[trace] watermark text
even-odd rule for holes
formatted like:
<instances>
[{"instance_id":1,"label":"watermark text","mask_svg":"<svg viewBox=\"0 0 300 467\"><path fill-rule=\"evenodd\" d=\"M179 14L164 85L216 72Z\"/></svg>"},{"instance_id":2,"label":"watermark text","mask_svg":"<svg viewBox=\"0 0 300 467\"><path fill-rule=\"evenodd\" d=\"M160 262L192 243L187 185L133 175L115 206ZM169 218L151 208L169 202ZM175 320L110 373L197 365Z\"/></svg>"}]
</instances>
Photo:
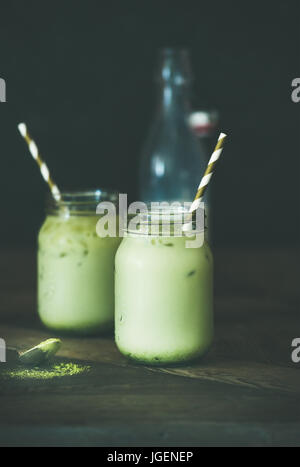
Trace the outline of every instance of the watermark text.
<instances>
[{"instance_id":1,"label":"watermark text","mask_svg":"<svg viewBox=\"0 0 300 467\"><path fill-rule=\"evenodd\" d=\"M294 78L291 84L292 88L294 88L291 94L291 98L294 103L296 103L300 102L300 78Z\"/></svg>"},{"instance_id":2,"label":"watermark text","mask_svg":"<svg viewBox=\"0 0 300 467\"><path fill-rule=\"evenodd\" d=\"M294 338L291 344L291 345L294 349L291 354L291 358L294 364L295 363L300 363L300 338Z\"/></svg>"},{"instance_id":3,"label":"watermark text","mask_svg":"<svg viewBox=\"0 0 300 467\"><path fill-rule=\"evenodd\" d=\"M119 194L119 207L109 201L100 202L95 212L101 216L97 223L96 228L97 235L102 238L109 237L124 237L136 235L159 237L187 237L185 244L186 248L198 248L202 246L204 241L205 222L204 203L200 203L199 207L191 213L190 211L192 203L188 202L183 203L177 202L170 203L166 202L153 202L147 205L146 203L138 201L131 203L128 207L126 194Z\"/></svg>"},{"instance_id":4,"label":"watermark text","mask_svg":"<svg viewBox=\"0 0 300 467\"><path fill-rule=\"evenodd\" d=\"M0 78L0 103L2 103L6 102L6 83L4 79L2 78Z\"/></svg>"},{"instance_id":5,"label":"watermark text","mask_svg":"<svg viewBox=\"0 0 300 467\"><path fill-rule=\"evenodd\" d=\"M5 363L6 361L6 344L4 339L0 338L0 363Z\"/></svg>"}]
</instances>

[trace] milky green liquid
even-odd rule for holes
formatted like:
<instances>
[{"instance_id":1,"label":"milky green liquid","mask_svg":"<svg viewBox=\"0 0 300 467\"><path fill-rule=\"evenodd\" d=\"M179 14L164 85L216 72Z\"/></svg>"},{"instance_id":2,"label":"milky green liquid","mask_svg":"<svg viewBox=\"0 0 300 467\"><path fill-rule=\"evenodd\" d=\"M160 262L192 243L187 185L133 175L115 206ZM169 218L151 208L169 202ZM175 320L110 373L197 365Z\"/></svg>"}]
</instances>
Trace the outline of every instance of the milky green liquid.
<instances>
[{"instance_id":1,"label":"milky green liquid","mask_svg":"<svg viewBox=\"0 0 300 467\"><path fill-rule=\"evenodd\" d=\"M116 259L115 292L116 307L115 314L115 335L118 348L125 355L141 362L153 364L165 364L185 361L196 358L204 354L210 346L213 336L213 268L211 251L206 243L200 248L185 248L186 237L158 237L157 238L137 236L124 238L117 252Z\"/></svg>"},{"instance_id":2,"label":"milky green liquid","mask_svg":"<svg viewBox=\"0 0 300 467\"><path fill-rule=\"evenodd\" d=\"M41 320L47 327L59 331L73 332L80 334L92 334L108 330L113 327L114 305L114 260L116 251L120 242L120 238L99 238L96 232L96 224L100 217L93 216L72 216L67 219L57 216L49 215L41 229L38 240L39 245L38 258L38 312Z\"/></svg>"}]
</instances>

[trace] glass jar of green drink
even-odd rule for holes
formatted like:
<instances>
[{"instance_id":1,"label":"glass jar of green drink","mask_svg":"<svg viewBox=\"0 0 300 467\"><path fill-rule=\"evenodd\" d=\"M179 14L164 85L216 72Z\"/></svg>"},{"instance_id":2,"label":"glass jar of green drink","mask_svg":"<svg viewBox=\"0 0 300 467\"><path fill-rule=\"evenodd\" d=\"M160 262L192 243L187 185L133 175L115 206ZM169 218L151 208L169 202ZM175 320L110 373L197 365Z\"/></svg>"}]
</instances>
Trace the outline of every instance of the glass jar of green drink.
<instances>
[{"instance_id":1,"label":"glass jar of green drink","mask_svg":"<svg viewBox=\"0 0 300 467\"><path fill-rule=\"evenodd\" d=\"M110 237L100 238L95 230L100 216L96 214L96 206L103 201L116 202L118 196L115 192L96 190L92 191L62 193L62 200L56 201L51 197L48 202L46 219L40 230L38 238L38 312L41 320L45 326L59 332L75 333L81 335L96 334L113 329L114 303L114 260L116 251L121 239L117 237Z\"/></svg>"},{"instance_id":2,"label":"glass jar of green drink","mask_svg":"<svg viewBox=\"0 0 300 467\"><path fill-rule=\"evenodd\" d=\"M197 233L202 235L201 247L188 247L187 241L192 240L181 233L182 224L176 229L176 220L171 221L170 232L165 232L161 223L155 234L144 233L143 229L139 232L128 229L116 254L115 267L115 333L116 343L120 351L126 356L142 363L159 365L183 362L200 357L208 350L213 338L213 264L211 251L204 238L204 230ZM151 227L156 224L157 214L152 212L147 215Z\"/></svg>"}]
</instances>

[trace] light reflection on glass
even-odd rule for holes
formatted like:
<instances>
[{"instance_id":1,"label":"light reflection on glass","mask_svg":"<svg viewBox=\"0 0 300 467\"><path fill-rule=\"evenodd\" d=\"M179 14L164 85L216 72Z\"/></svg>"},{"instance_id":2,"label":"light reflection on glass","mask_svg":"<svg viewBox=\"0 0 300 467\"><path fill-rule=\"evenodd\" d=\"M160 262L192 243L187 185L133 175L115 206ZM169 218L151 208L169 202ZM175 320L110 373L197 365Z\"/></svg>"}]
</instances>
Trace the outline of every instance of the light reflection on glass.
<instances>
[{"instance_id":1,"label":"light reflection on glass","mask_svg":"<svg viewBox=\"0 0 300 467\"><path fill-rule=\"evenodd\" d=\"M155 156L153 160L154 171L156 176L158 177L162 177L165 173L165 164L163 160L158 156Z\"/></svg>"}]
</instances>

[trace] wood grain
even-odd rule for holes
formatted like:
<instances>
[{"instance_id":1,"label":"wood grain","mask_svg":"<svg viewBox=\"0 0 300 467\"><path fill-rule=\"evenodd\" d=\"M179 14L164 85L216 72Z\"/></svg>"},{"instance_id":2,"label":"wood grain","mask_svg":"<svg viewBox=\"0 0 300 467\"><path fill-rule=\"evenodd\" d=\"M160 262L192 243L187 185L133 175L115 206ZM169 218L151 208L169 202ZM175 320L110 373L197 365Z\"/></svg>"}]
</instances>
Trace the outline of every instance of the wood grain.
<instances>
[{"instance_id":1,"label":"wood grain","mask_svg":"<svg viewBox=\"0 0 300 467\"><path fill-rule=\"evenodd\" d=\"M63 337L63 345L57 357L58 362L85 362L92 368L87 374L46 381L20 381L3 379L0 372L0 444L71 445L194 445L300 445L300 366L291 362L291 340L299 334L299 290L296 279L298 272L298 250L249 250L234 249L216 251L216 296L215 311L216 333L214 346L204 359L187 366L159 367L145 367L127 361L116 349L112 336L87 338ZM8 345L23 350L52 335L40 325L35 312L35 263L34 252L3 252L0 269L0 335L6 339Z\"/></svg>"}]
</instances>

